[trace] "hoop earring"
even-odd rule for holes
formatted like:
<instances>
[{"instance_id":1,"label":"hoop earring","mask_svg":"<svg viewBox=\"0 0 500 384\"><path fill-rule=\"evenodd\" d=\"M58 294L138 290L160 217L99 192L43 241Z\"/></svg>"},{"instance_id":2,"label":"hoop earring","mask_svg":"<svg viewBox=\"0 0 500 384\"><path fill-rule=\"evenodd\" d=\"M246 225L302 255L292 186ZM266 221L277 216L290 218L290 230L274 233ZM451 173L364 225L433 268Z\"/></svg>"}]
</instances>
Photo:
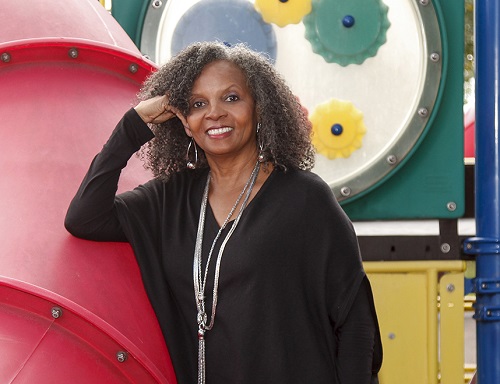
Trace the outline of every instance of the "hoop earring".
<instances>
[{"instance_id":1,"label":"hoop earring","mask_svg":"<svg viewBox=\"0 0 500 384\"><path fill-rule=\"evenodd\" d=\"M259 132L261 127L261 123L259 122L257 125L257 142L259 147L259 151L258 160L260 163L264 163L266 159L264 148L262 141L260 139Z\"/></svg>"},{"instance_id":2,"label":"hoop earring","mask_svg":"<svg viewBox=\"0 0 500 384\"><path fill-rule=\"evenodd\" d=\"M192 137L190 142L188 146L186 155L187 163L187 168L192 169L196 169L198 162L198 153L196 143ZM191 146L195 147L194 148L195 160L194 164L193 162L189 160L189 154Z\"/></svg>"}]
</instances>

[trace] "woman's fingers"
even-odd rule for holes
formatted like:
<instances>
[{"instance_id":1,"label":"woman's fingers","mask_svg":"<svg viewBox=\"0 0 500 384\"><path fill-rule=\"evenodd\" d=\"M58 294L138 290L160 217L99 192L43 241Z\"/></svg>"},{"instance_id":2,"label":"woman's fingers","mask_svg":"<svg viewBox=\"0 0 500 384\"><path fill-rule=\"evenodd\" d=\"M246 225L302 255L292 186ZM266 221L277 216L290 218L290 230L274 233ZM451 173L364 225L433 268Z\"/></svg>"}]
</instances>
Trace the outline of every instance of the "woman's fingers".
<instances>
[{"instance_id":1,"label":"woman's fingers","mask_svg":"<svg viewBox=\"0 0 500 384\"><path fill-rule=\"evenodd\" d=\"M185 127L189 127L185 116L176 108L170 105L168 98L165 94L164 96L157 96L140 102L135 108L136 111L145 123L159 124L177 116Z\"/></svg>"},{"instance_id":2,"label":"woman's fingers","mask_svg":"<svg viewBox=\"0 0 500 384\"><path fill-rule=\"evenodd\" d=\"M162 96L157 96L140 102L135 108L136 111L145 123L161 123L171 118L176 115L169 109L168 99L166 95Z\"/></svg>"}]
</instances>

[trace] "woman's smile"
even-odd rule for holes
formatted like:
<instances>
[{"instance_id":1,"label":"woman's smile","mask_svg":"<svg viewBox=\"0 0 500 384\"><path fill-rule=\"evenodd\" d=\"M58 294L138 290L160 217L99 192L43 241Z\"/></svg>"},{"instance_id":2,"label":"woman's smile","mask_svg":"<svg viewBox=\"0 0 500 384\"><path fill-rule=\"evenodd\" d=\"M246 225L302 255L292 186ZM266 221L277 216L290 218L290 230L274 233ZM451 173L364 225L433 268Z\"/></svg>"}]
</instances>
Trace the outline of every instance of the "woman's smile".
<instances>
[{"instance_id":1,"label":"woman's smile","mask_svg":"<svg viewBox=\"0 0 500 384\"><path fill-rule=\"evenodd\" d=\"M215 128L210 128L207 132L207 134L213 138L222 138L226 136L226 134L230 133L234 129L230 127L222 127L218 128L214 127Z\"/></svg>"}]
</instances>

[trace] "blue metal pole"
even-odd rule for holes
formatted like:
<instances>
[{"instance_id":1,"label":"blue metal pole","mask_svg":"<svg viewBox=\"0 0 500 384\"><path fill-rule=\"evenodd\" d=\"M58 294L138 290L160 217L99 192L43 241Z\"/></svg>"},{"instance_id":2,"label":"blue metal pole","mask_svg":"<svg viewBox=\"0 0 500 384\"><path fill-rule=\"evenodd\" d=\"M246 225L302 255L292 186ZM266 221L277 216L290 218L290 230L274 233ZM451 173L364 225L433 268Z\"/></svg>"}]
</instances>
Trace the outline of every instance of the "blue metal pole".
<instances>
[{"instance_id":1,"label":"blue metal pole","mask_svg":"<svg viewBox=\"0 0 500 384\"><path fill-rule=\"evenodd\" d=\"M499 139L500 111L500 0L476 0L475 5L476 93L476 201L476 237L466 244L466 248L476 254L476 277L475 281L476 299L475 313L477 341L477 363L478 367L477 378L479 384L500 384L500 254L499 250L500 240L500 145Z\"/></svg>"}]
</instances>

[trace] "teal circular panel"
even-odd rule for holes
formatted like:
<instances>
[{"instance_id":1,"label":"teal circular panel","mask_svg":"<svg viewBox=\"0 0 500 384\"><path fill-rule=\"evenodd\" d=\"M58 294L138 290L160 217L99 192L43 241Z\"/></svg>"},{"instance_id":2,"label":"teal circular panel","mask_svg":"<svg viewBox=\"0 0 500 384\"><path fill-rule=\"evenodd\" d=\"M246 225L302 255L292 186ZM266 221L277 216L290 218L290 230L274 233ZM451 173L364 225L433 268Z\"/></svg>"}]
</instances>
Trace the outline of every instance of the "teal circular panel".
<instances>
[{"instance_id":1,"label":"teal circular panel","mask_svg":"<svg viewBox=\"0 0 500 384\"><path fill-rule=\"evenodd\" d=\"M177 24L174 31L171 44L171 55L176 54L191 43L203 41L219 41L231 44L245 43L253 50L267 54L273 62L276 60L277 50L276 38L271 25L263 21L261 15L256 11L251 3L245 0L203 0L192 6L181 18Z\"/></svg>"},{"instance_id":2,"label":"teal circular panel","mask_svg":"<svg viewBox=\"0 0 500 384\"><path fill-rule=\"evenodd\" d=\"M334 62L344 66L351 64L360 64L368 58L376 55L378 50L386 41L386 32L390 25L387 15L388 7L379 0L351 0L347 1L341 0L321 0L313 3L312 12L304 17L303 21L306 29L305 36L311 44L314 52L321 55L328 62Z\"/></svg>"}]
</instances>

